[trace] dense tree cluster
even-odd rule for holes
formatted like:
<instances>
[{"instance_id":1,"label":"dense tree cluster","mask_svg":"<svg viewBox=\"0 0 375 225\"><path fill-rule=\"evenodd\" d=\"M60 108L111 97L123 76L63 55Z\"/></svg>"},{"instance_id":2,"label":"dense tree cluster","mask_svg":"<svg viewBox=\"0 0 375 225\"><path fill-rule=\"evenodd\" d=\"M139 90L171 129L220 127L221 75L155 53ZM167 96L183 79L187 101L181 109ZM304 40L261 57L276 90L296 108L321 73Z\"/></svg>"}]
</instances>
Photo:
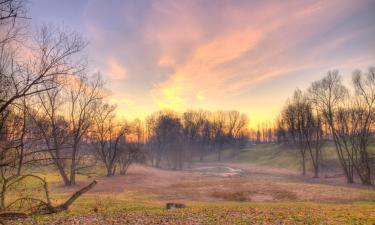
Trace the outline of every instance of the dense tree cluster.
<instances>
[{"instance_id":1,"label":"dense tree cluster","mask_svg":"<svg viewBox=\"0 0 375 225\"><path fill-rule=\"evenodd\" d=\"M294 93L293 97L288 101L282 112L277 126L278 132L283 137L283 141L296 146L299 151L304 175L306 172L306 161L309 157L314 169L314 176L318 176L321 157L322 146L329 141L333 142L340 165L348 183L353 183L356 174L363 184L371 184L372 175L374 167L374 157L369 150L369 146L374 143L375 115L375 68L372 67L365 73L358 70L354 72L352 78L353 90L351 91L342 84L342 79L338 71L329 71L327 75L322 79L312 83L305 93L297 89Z\"/></svg>"},{"instance_id":2,"label":"dense tree cluster","mask_svg":"<svg viewBox=\"0 0 375 225\"><path fill-rule=\"evenodd\" d=\"M158 167L165 165L169 168L176 169L182 169L185 165L190 166L194 159L198 159L203 162L205 156L211 153L215 153L219 161L223 158L222 153L224 149L231 149L233 157L245 146L248 139L248 120L247 116L236 111L223 111L211 112L202 110L198 111L189 110L183 113L177 113L170 111L160 111L151 115L146 118L146 124L147 144L152 165Z\"/></svg>"}]
</instances>

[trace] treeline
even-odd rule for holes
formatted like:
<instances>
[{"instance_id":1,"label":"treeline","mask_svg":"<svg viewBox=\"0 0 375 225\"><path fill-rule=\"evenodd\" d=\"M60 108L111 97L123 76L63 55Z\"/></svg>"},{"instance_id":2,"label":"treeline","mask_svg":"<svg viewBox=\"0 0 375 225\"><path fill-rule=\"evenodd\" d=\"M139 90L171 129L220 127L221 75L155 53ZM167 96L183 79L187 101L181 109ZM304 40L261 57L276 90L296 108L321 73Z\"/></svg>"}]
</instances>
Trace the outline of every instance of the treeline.
<instances>
[{"instance_id":1,"label":"treeline","mask_svg":"<svg viewBox=\"0 0 375 225\"><path fill-rule=\"evenodd\" d=\"M114 174L117 166L123 175L129 165L140 150L141 139L129 139L136 134L137 122L130 123L116 119L115 106L106 102L106 92L100 74L90 76L86 74L86 66L81 63L82 51L87 43L76 33L55 26L43 26L35 36L35 48L30 49L32 56L26 59L18 56L16 51L10 43L3 43L1 55L1 120L0 132L1 144L2 179L6 180L14 175L20 175L24 166L28 164L53 164L58 171L65 185L74 185L76 181L76 174L82 172L97 161L101 162L105 166L108 177Z\"/></svg>"},{"instance_id":2,"label":"treeline","mask_svg":"<svg viewBox=\"0 0 375 225\"><path fill-rule=\"evenodd\" d=\"M49 168L53 166L58 172L65 185L76 185L76 175L83 173L89 168L99 164L105 167L109 177L117 172L124 175L130 164L141 156L142 135L139 131L141 122L137 120L131 122L121 121L116 118L115 106L109 104L106 98L107 94L100 74L88 75L85 55L83 51L87 43L79 34L66 28L46 24L35 31L28 29L24 24L26 16L25 2L21 0L0 1L0 211L12 208L16 206L23 207L45 213L52 213L61 209L65 209L75 200L69 200L67 204L56 208L51 205L46 181L35 173L31 172L30 168ZM17 196L9 197L9 193L17 191L21 183L29 179L34 179L41 184L45 193L45 199L36 199L32 196L20 196L21 191ZM94 185L95 181L71 197L75 199Z\"/></svg>"},{"instance_id":3,"label":"treeline","mask_svg":"<svg viewBox=\"0 0 375 225\"><path fill-rule=\"evenodd\" d=\"M342 84L342 79L338 71L329 71L325 77L320 80L313 82L306 91L295 90L293 95L287 102L278 120L276 131L279 140L294 146L299 150L303 174L306 174L306 166L307 160L310 160L314 171L314 177L318 177L322 158L322 150L324 145L328 142L333 142L337 154L337 158L348 183L353 183L356 175L363 184L372 184L375 161L374 152L370 153L370 145L374 144L375 118L375 68L373 67L364 73L358 70L353 72L352 81L353 89L349 89Z\"/></svg>"},{"instance_id":4,"label":"treeline","mask_svg":"<svg viewBox=\"0 0 375 225\"><path fill-rule=\"evenodd\" d=\"M150 159L152 165L158 167L165 166L171 169L182 169L185 165L190 166L194 158L198 159L203 162L205 156L211 153L217 154L217 158L219 161L223 158L222 153L225 148L231 149L233 157L245 146L248 139L248 119L246 115L237 111L221 111L213 112L200 110L198 111L191 110L183 113L178 113L171 111L159 111L147 117L145 121L146 125L146 142Z\"/></svg>"}]
</instances>

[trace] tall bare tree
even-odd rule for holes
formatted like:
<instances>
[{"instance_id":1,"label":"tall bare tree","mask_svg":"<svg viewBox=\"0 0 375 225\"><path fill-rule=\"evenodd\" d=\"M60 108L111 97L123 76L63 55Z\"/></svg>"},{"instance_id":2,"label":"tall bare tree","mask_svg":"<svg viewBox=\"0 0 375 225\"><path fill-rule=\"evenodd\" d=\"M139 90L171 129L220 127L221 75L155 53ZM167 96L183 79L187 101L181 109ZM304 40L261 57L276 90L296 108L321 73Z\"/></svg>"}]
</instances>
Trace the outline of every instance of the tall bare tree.
<instances>
[{"instance_id":1,"label":"tall bare tree","mask_svg":"<svg viewBox=\"0 0 375 225\"><path fill-rule=\"evenodd\" d=\"M65 185L71 185L75 183L70 180L66 163L67 159L71 158L68 153L68 141L70 130L70 126L68 117L68 113L66 109L67 103L67 96L69 85L66 81L72 80L76 73L81 72L84 68L77 54L81 52L86 44L82 38L77 33L62 28L51 26L44 26L39 30L36 44L38 51L33 57L37 62L30 70L30 72L35 71L39 75L35 82L39 84L36 91L38 95L38 102L39 106L35 116L35 122L39 127L44 140L44 144L49 150L50 155L60 174L63 180Z\"/></svg>"},{"instance_id":2,"label":"tall bare tree","mask_svg":"<svg viewBox=\"0 0 375 225\"><path fill-rule=\"evenodd\" d=\"M232 148L233 148L233 153L234 155L239 154L240 149L245 146L244 142L247 131L248 119L246 115L237 111L232 110L227 112L228 122L228 129L227 133L228 139Z\"/></svg>"},{"instance_id":3,"label":"tall bare tree","mask_svg":"<svg viewBox=\"0 0 375 225\"><path fill-rule=\"evenodd\" d=\"M142 123L139 119L135 119L135 120L128 124L128 131L126 137L120 140L119 147L119 152L117 161L120 168L120 174L125 175L130 165L137 160L141 160L143 156L143 146L144 142L143 137L143 128Z\"/></svg>"},{"instance_id":4,"label":"tall bare tree","mask_svg":"<svg viewBox=\"0 0 375 225\"><path fill-rule=\"evenodd\" d=\"M336 152L341 166L348 183L353 183L354 173L354 169L352 159L351 161L352 152L351 148L347 144L345 137L343 127L339 127L339 123L337 123L337 119L340 119L340 108L344 107L344 104L347 100L349 95L348 93L348 89L342 85L341 77L337 71L329 71L326 77L318 81L312 83L311 87L308 90L312 100L313 104L317 107L319 114L323 116L324 121L328 126L334 142L335 144Z\"/></svg>"},{"instance_id":5,"label":"tall bare tree","mask_svg":"<svg viewBox=\"0 0 375 225\"><path fill-rule=\"evenodd\" d=\"M93 127L93 119L95 112L96 103L102 99L102 90L103 84L100 76L96 76L94 79L90 79L84 75L77 77L73 77L73 81L69 82L70 86L69 95L69 100L68 104L69 108L69 123L70 127L69 129L71 140L70 172L70 184L76 184L76 173L78 169L77 166L79 159L80 150L83 138L87 135L89 129Z\"/></svg>"},{"instance_id":6,"label":"tall bare tree","mask_svg":"<svg viewBox=\"0 0 375 225\"><path fill-rule=\"evenodd\" d=\"M198 144L199 140L199 133L200 127L202 124L202 120L201 120L199 112L197 112L190 110L191 111L184 112L182 116L183 131L185 139L187 154L188 167L190 167L193 160L193 156L195 152L197 152L198 148L199 148Z\"/></svg>"},{"instance_id":7,"label":"tall bare tree","mask_svg":"<svg viewBox=\"0 0 375 225\"><path fill-rule=\"evenodd\" d=\"M214 145L216 149L218 156L218 161L221 161L222 159L222 153L226 139L226 125L227 123L225 115L223 111L218 111L213 115L212 122L212 127L211 127L213 130L212 135L213 133L213 139Z\"/></svg>"},{"instance_id":8,"label":"tall bare tree","mask_svg":"<svg viewBox=\"0 0 375 225\"><path fill-rule=\"evenodd\" d=\"M94 139L98 146L97 150L97 154L99 158L104 165L107 171L107 176L111 176L115 174L116 170L116 165L120 152L121 145L128 130L128 126L124 123L120 123L116 121L114 110L115 110L115 106L100 102L96 106L96 111L94 117L94 122L95 126L93 135Z\"/></svg>"},{"instance_id":9,"label":"tall bare tree","mask_svg":"<svg viewBox=\"0 0 375 225\"><path fill-rule=\"evenodd\" d=\"M363 184L371 184L371 162L368 147L373 139L372 129L373 129L375 122L375 68L373 67L365 74L358 70L353 73L354 97L351 107L345 110L341 110L339 121L339 125L345 125L345 128L341 126L345 131L348 142L351 147L350 156L354 167L360 179Z\"/></svg>"},{"instance_id":10,"label":"tall bare tree","mask_svg":"<svg viewBox=\"0 0 375 225\"><path fill-rule=\"evenodd\" d=\"M25 203L35 202L30 213L42 213L39 209L43 208L43 213L53 213L67 209L80 195L90 189L96 182L92 183L76 193L66 202L56 207L52 206L48 193L47 182L35 174L27 173L22 167L45 159L43 153L52 149L45 149L45 144L41 144L38 133L34 128L35 121L41 122L39 117L35 117L35 111L33 99L38 95L56 88L55 81L79 69L76 63L77 55L83 48L85 44L79 36L73 32L56 29L51 26L43 26L35 36L32 31L27 35L22 35L29 32L18 18L26 18L26 1L20 0L1 0L0 5L0 210L11 210L16 204L25 209ZM42 198L28 197L23 197L17 192L17 196L8 197L10 191L15 191L26 179L33 179L43 183L47 200L43 202ZM23 39L27 41L28 45L22 44ZM34 149L41 146L40 150Z\"/></svg>"},{"instance_id":11,"label":"tall bare tree","mask_svg":"<svg viewBox=\"0 0 375 225\"><path fill-rule=\"evenodd\" d=\"M307 149L305 136L304 134L304 130L306 126L307 119L309 111L308 110L308 105L306 99L301 90L296 89L293 95L293 98L288 102L286 107L282 113L284 122L287 126L287 129L292 140L293 145L299 150L301 160L302 174L305 175L306 173L306 153Z\"/></svg>"}]
</instances>

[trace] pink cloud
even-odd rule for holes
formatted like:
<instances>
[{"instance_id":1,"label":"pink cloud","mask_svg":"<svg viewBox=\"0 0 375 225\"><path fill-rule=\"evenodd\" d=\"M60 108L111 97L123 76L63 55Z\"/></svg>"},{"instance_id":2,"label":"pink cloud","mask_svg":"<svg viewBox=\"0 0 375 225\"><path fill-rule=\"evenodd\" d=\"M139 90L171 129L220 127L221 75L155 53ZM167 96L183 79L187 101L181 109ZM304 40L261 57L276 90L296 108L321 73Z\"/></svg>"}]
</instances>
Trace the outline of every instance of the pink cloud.
<instances>
[{"instance_id":1,"label":"pink cloud","mask_svg":"<svg viewBox=\"0 0 375 225\"><path fill-rule=\"evenodd\" d=\"M237 8L228 10L227 20L239 21L236 25L229 29L223 28L226 32L219 33L209 39L199 38L195 41L188 57L178 65L175 65L175 72L165 81L155 84L151 94L155 102L161 107L168 107L183 110L197 103L197 93L205 93L204 98L208 101L221 101L229 95L241 93L252 86L281 76L286 76L299 71L302 72L314 68L317 62L314 56L317 54L321 56L319 60L321 65L334 64L334 59L328 61L322 56L334 46L340 46L357 34L353 33L338 39L325 48L314 49L314 54L307 54L301 57L298 52L299 45L303 46L308 39L320 30L330 25L330 21L335 20L338 14L345 13L353 7L352 3L332 1L320 1L308 4L304 3L284 4L270 4L258 11ZM173 43L178 43L179 37L171 35L174 40L167 48L177 47ZM199 23L196 28L201 32L202 28ZM190 26L188 30L194 30L194 26ZM164 55L159 62L165 60ZM176 29L172 22L172 29ZM195 22L195 17L190 19Z\"/></svg>"},{"instance_id":2,"label":"pink cloud","mask_svg":"<svg viewBox=\"0 0 375 225\"><path fill-rule=\"evenodd\" d=\"M107 61L107 68L106 75L110 77L111 79L116 80L122 80L127 77L127 71L125 67L115 59L113 58L109 58Z\"/></svg>"}]
</instances>

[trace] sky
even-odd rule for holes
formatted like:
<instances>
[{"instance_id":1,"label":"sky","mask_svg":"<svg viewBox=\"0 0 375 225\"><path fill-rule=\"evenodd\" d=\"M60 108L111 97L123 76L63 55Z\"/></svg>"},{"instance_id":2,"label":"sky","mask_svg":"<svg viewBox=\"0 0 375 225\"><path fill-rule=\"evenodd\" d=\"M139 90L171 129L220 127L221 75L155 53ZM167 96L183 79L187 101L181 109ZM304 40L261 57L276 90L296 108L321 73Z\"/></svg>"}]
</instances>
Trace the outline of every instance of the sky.
<instances>
[{"instance_id":1,"label":"sky","mask_svg":"<svg viewBox=\"0 0 375 225\"><path fill-rule=\"evenodd\" d=\"M251 126L268 121L273 121L295 88L306 89L311 82L321 78L331 69L339 69L346 83L349 84L352 71L356 69L366 70L369 66L375 66L375 0L283 1L243 0L107 0L29 0L29 13L33 26L49 23L70 27L83 35L89 43L85 53L88 57L89 68L92 73L100 71L105 79L107 87L110 91L110 102L117 105L117 111L121 116L131 119L138 117L143 118L155 111L165 108L181 112L188 109L225 110L237 110L248 114Z\"/></svg>"}]
</instances>

